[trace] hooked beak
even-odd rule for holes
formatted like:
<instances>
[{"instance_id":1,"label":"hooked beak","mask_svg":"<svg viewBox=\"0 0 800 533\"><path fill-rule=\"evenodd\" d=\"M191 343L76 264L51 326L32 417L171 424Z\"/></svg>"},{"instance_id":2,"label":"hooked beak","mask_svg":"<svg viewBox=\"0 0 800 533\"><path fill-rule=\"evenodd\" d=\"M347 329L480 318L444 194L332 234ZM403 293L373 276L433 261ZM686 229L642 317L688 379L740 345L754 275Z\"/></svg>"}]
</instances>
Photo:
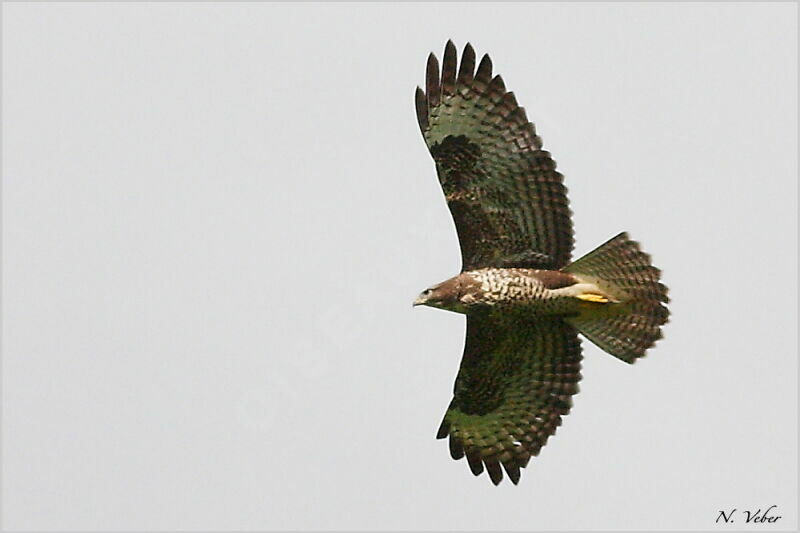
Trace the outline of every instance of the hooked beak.
<instances>
[{"instance_id":1,"label":"hooked beak","mask_svg":"<svg viewBox=\"0 0 800 533\"><path fill-rule=\"evenodd\" d=\"M428 302L427 301L423 296L419 296L416 300L415 299L411 307L415 307L420 305L424 305Z\"/></svg>"}]
</instances>

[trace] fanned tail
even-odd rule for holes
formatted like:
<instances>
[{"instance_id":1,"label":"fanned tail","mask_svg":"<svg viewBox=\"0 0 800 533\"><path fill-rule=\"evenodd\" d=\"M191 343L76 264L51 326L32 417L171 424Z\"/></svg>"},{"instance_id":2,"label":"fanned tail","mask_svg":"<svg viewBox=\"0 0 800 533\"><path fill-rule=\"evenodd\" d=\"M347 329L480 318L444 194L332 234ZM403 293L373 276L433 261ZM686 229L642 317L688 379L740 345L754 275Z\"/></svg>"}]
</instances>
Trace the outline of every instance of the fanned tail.
<instances>
[{"instance_id":1,"label":"fanned tail","mask_svg":"<svg viewBox=\"0 0 800 533\"><path fill-rule=\"evenodd\" d=\"M662 337L661 326L668 321L669 311L662 303L668 303L667 288L660 281L660 270L653 266L649 256L640 250L638 243L629 239L624 231L586 255L562 269L574 275L584 282L593 283L617 301L613 303L587 305L586 310L577 316L568 318L568 322L603 350L628 363L632 363Z\"/></svg>"}]
</instances>

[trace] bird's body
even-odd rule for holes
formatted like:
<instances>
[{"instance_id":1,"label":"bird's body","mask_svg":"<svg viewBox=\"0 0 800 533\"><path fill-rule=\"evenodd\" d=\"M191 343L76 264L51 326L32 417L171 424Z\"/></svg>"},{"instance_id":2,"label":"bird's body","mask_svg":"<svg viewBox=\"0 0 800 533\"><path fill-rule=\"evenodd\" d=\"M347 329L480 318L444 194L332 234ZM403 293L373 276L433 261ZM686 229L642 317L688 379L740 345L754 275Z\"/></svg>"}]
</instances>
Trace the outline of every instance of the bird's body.
<instances>
[{"instance_id":1,"label":"bird's body","mask_svg":"<svg viewBox=\"0 0 800 533\"><path fill-rule=\"evenodd\" d=\"M590 305L609 298L599 287L592 283L588 283L571 274L559 271L521 268L486 268L464 272L440 284L440 300L428 300L425 304L464 314L494 311L517 311L535 316L559 315L570 316L578 314Z\"/></svg>"},{"instance_id":2,"label":"bird's body","mask_svg":"<svg viewBox=\"0 0 800 533\"><path fill-rule=\"evenodd\" d=\"M659 282L660 272L636 243L623 232L576 261L571 261L573 230L563 178L513 94L507 91L501 76L492 76L492 62L486 54L476 68L474 49L467 43L459 67L454 44L447 42L440 74L438 61L432 53L427 62L425 90L417 88L415 99L418 123L437 170L438 177L457 230L462 257L462 273L424 291L414 303L466 314L466 341L452 399L436 437L449 439L450 454L455 460L465 456L474 475L487 471L493 483L498 484L506 473L515 485L531 456L536 456L569 411L581 377L580 332L607 353L631 364L661 337L661 327L667 320L667 288Z\"/></svg>"}]
</instances>

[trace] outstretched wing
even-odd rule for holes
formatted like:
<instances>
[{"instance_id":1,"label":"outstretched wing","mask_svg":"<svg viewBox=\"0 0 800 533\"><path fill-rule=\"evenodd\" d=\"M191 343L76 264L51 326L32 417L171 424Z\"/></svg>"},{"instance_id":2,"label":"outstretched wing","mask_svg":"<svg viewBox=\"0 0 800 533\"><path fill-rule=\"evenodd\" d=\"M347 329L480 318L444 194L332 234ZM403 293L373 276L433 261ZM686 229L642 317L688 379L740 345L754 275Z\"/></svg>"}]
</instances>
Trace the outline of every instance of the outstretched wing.
<instances>
[{"instance_id":1,"label":"outstretched wing","mask_svg":"<svg viewBox=\"0 0 800 533\"><path fill-rule=\"evenodd\" d=\"M507 92L500 76L492 77L492 65L488 55L484 55L475 73L475 54L470 44L466 45L458 73L455 45L447 41L440 77L438 59L432 54L428 57L425 92L418 87L416 91L417 118L427 145L436 163L437 172L458 232L464 270L486 267L520 267L556 269L568 264L573 245L573 234L567 197L562 178L548 152L541 149L541 141L512 92Z\"/></svg>"},{"instance_id":2,"label":"outstretched wing","mask_svg":"<svg viewBox=\"0 0 800 533\"><path fill-rule=\"evenodd\" d=\"M561 422L561 417L570 411L571 396L577 392L580 378L581 350L576 330L557 317L535 318L515 316L498 317L469 315L467 321L467 333L463 359L455 384L454 395L436 438L449 437L450 452L454 460L466 456L471 470L477 477L485 468L495 486L503 479L501 465L515 485L519 481L521 468L526 466L531 456L536 455Z\"/></svg>"}]
</instances>

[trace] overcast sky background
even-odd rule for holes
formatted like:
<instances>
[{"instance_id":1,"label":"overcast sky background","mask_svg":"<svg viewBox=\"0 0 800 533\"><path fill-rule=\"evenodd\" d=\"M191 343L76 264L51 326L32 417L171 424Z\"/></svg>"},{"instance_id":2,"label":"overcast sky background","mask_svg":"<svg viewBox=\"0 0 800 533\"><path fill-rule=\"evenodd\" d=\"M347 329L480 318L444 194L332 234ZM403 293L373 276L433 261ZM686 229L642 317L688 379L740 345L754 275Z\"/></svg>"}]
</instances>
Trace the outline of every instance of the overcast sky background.
<instances>
[{"instance_id":1,"label":"overcast sky background","mask_svg":"<svg viewBox=\"0 0 800 533\"><path fill-rule=\"evenodd\" d=\"M369 5L187 4L3 4L3 9L3 383L2 527L9 529L137 530L154 529L710 529L721 510L777 507L781 520L758 529L797 527L797 8L795 4L391 4ZM573 411L515 486L473 477L464 461L453 461L434 433L449 402L464 340L464 317L409 305L421 289L458 273L460 261L455 232L416 122L412 100L430 50L440 55L447 38L489 53L565 174L575 218L577 257L626 229L662 267L673 301L664 341L632 367L584 342L584 378Z\"/></svg>"}]
</instances>

